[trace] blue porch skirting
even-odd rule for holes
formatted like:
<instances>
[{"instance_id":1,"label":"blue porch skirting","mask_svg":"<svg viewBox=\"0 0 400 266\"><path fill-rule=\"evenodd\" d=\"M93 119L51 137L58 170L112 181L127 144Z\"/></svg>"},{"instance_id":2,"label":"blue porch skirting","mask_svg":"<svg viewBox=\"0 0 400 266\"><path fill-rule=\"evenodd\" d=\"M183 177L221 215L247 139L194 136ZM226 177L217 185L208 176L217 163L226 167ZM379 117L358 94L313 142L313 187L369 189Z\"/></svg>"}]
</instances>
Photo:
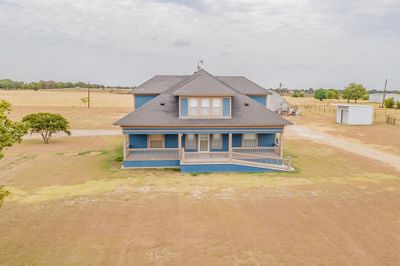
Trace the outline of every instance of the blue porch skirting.
<instances>
[{"instance_id":1,"label":"blue porch skirting","mask_svg":"<svg viewBox=\"0 0 400 266\"><path fill-rule=\"evenodd\" d=\"M152 161L123 161L123 167L128 169L143 168L169 168L173 167L178 168L183 172L192 173L221 172L279 172L279 170L273 169L269 169L253 166L248 166L236 164L183 164L181 165L179 160L156 160Z\"/></svg>"},{"instance_id":2,"label":"blue porch skirting","mask_svg":"<svg viewBox=\"0 0 400 266\"><path fill-rule=\"evenodd\" d=\"M276 172L280 170L262 168L258 167L251 166L247 166L235 164L199 164L195 165L192 164L188 165L181 165L180 168L182 172L193 173L197 173L218 172L272 172Z\"/></svg>"},{"instance_id":3,"label":"blue porch skirting","mask_svg":"<svg viewBox=\"0 0 400 266\"><path fill-rule=\"evenodd\" d=\"M178 168L180 164L180 161L178 160L151 160L147 161L124 161L123 163L123 167L126 168L161 168L166 167L164 168L171 167L176 167Z\"/></svg>"}]
</instances>

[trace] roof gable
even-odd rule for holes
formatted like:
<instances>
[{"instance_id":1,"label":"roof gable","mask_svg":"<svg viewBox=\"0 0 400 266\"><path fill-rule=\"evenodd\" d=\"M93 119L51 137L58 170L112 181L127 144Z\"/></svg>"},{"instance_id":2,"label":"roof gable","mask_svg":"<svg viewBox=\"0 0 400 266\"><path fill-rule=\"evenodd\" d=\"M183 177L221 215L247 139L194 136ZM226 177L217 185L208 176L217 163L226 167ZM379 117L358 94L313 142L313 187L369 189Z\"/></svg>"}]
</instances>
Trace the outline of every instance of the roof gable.
<instances>
[{"instance_id":1,"label":"roof gable","mask_svg":"<svg viewBox=\"0 0 400 266\"><path fill-rule=\"evenodd\" d=\"M180 87L176 88L173 94L177 96L232 96L237 94L237 92L226 84L222 82L206 71L204 70L200 70L192 76L190 81Z\"/></svg>"}]
</instances>

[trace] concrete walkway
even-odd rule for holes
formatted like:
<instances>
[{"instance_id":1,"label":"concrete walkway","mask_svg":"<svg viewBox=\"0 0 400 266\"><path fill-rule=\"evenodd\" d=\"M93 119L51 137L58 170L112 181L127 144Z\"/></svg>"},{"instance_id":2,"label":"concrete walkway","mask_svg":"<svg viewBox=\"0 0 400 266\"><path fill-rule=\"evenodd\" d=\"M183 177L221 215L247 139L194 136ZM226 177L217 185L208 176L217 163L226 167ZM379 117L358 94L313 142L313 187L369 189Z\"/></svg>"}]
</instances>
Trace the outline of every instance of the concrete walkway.
<instances>
[{"instance_id":1,"label":"concrete walkway","mask_svg":"<svg viewBox=\"0 0 400 266\"><path fill-rule=\"evenodd\" d=\"M359 144L347 139L337 138L329 134L314 130L312 130L304 126L294 125L287 127L286 132L286 137L296 139L304 139L309 140L314 142L331 146L340 149L375 160L382 162L391 166L395 168L400 171L400 156L390 153L381 151L371 147L365 144Z\"/></svg>"}]
</instances>

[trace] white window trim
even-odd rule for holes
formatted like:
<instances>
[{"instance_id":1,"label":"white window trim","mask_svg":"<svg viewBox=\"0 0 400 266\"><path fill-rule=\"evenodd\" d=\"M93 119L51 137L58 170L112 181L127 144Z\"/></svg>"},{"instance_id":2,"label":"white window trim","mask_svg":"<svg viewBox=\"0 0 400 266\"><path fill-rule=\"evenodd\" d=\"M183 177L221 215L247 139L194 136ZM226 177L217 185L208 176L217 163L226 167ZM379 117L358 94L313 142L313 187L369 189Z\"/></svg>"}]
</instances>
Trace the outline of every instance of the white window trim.
<instances>
[{"instance_id":1,"label":"white window trim","mask_svg":"<svg viewBox=\"0 0 400 266\"><path fill-rule=\"evenodd\" d=\"M242 139L241 143L242 141L241 145L242 143L242 147L246 147L244 145L244 134L252 134L254 133L244 133L243 135L242 133L241 141ZM255 135L255 146L253 147L258 147L258 134L253 134ZM252 147L247 147L250 148Z\"/></svg>"},{"instance_id":2,"label":"white window trim","mask_svg":"<svg viewBox=\"0 0 400 266\"><path fill-rule=\"evenodd\" d=\"M184 146L186 146L183 148L188 149L197 149L198 143L196 134L191 134L192 135L194 135L194 141L195 147L187 147L188 139L188 135L190 135L190 134L185 134L185 144Z\"/></svg>"},{"instance_id":3,"label":"white window trim","mask_svg":"<svg viewBox=\"0 0 400 266\"><path fill-rule=\"evenodd\" d=\"M230 97L218 96L213 97L213 96L208 97L194 96L183 96L179 98L186 98L187 100L187 116L181 116L181 111L179 111L179 114L180 118L187 119L194 119L198 118L203 119L216 119L214 118L223 119L229 119L231 118L232 110L232 98ZM190 99L192 99L197 97L199 106L197 107L200 111L201 105L201 99L208 98L209 100L209 115L207 116L194 116L191 114ZM216 98L220 99L221 109L221 114L217 116L212 115L213 113L213 99L217 99ZM230 108L229 116L224 116L224 100L225 98L229 99L229 110ZM179 101L179 110L181 110L181 106L180 105L181 101Z\"/></svg>"},{"instance_id":4,"label":"white window trim","mask_svg":"<svg viewBox=\"0 0 400 266\"><path fill-rule=\"evenodd\" d=\"M220 135L220 139L218 140L220 143L221 144L217 147L214 147L214 135L217 135L215 134L211 134L212 138L211 139L211 149L223 149L223 135L222 133L218 133L216 134Z\"/></svg>"},{"instance_id":5,"label":"white window trim","mask_svg":"<svg viewBox=\"0 0 400 266\"><path fill-rule=\"evenodd\" d=\"M147 147L150 148L150 141L151 143L150 136L153 135L160 135L162 136L161 141L162 139L162 147L160 148L165 148L165 135L163 134L148 134L147 137Z\"/></svg>"}]
</instances>

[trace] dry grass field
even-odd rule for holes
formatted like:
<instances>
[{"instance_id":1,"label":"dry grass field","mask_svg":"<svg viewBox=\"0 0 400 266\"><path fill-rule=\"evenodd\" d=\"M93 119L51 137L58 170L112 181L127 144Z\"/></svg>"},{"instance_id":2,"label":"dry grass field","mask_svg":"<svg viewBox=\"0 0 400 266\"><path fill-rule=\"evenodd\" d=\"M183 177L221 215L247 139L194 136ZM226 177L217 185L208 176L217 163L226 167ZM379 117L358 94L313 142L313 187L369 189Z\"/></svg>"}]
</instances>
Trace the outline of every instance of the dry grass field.
<instances>
[{"instance_id":1,"label":"dry grass field","mask_svg":"<svg viewBox=\"0 0 400 266\"><path fill-rule=\"evenodd\" d=\"M183 174L173 170L121 170L115 159L120 153L121 137L67 137L56 139L48 146L36 140L26 141L7 150L5 159L0 162L0 181L13 193L1 209L0 224L0 264L11 265L133 265L186 265L190 264L215 265L270 265L293 264L359 265L400 264L400 225L399 221L400 191L399 173L384 165L325 146L303 141L287 140L288 152L294 156L294 163L298 169L295 173L211 174Z\"/></svg>"},{"instance_id":2,"label":"dry grass field","mask_svg":"<svg viewBox=\"0 0 400 266\"><path fill-rule=\"evenodd\" d=\"M36 91L28 90L0 91L0 98L9 101L12 105L13 110L10 115L11 119L18 120L29 113L42 112L47 112L58 113L66 117L70 121L72 129L104 129L119 128L111 125L117 120L129 112L133 110L133 96L129 94L119 94L101 90L92 90L91 95L91 109L86 108L80 99L87 96L86 90L42 90Z\"/></svg>"},{"instance_id":3,"label":"dry grass field","mask_svg":"<svg viewBox=\"0 0 400 266\"><path fill-rule=\"evenodd\" d=\"M400 265L400 172L386 164L332 147L302 139L286 138L286 154L292 157L296 171L289 173L252 173L184 174L174 170L121 170L118 159L121 155L122 136L66 137L52 139L50 144L42 144L40 140L27 140L6 150L4 159L0 160L0 185L4 185L12 194L0 209L0 265ZM399 133L380 125L362 128L338 127L326 117L304 113L302 117L291 118L295 123L378 147L387 151L389 146L396 145ZM19 105L8 98L14 105L12 116L19 117L34 110L46 110L62 112L69 117L74 128L108 128L107 123L119 114L130 111L131 97L126 95L126 104L113 107L101 106L88 110L80 107ZM388 152L399 152L396 147Z\"/></svg>"}]
</instances>

